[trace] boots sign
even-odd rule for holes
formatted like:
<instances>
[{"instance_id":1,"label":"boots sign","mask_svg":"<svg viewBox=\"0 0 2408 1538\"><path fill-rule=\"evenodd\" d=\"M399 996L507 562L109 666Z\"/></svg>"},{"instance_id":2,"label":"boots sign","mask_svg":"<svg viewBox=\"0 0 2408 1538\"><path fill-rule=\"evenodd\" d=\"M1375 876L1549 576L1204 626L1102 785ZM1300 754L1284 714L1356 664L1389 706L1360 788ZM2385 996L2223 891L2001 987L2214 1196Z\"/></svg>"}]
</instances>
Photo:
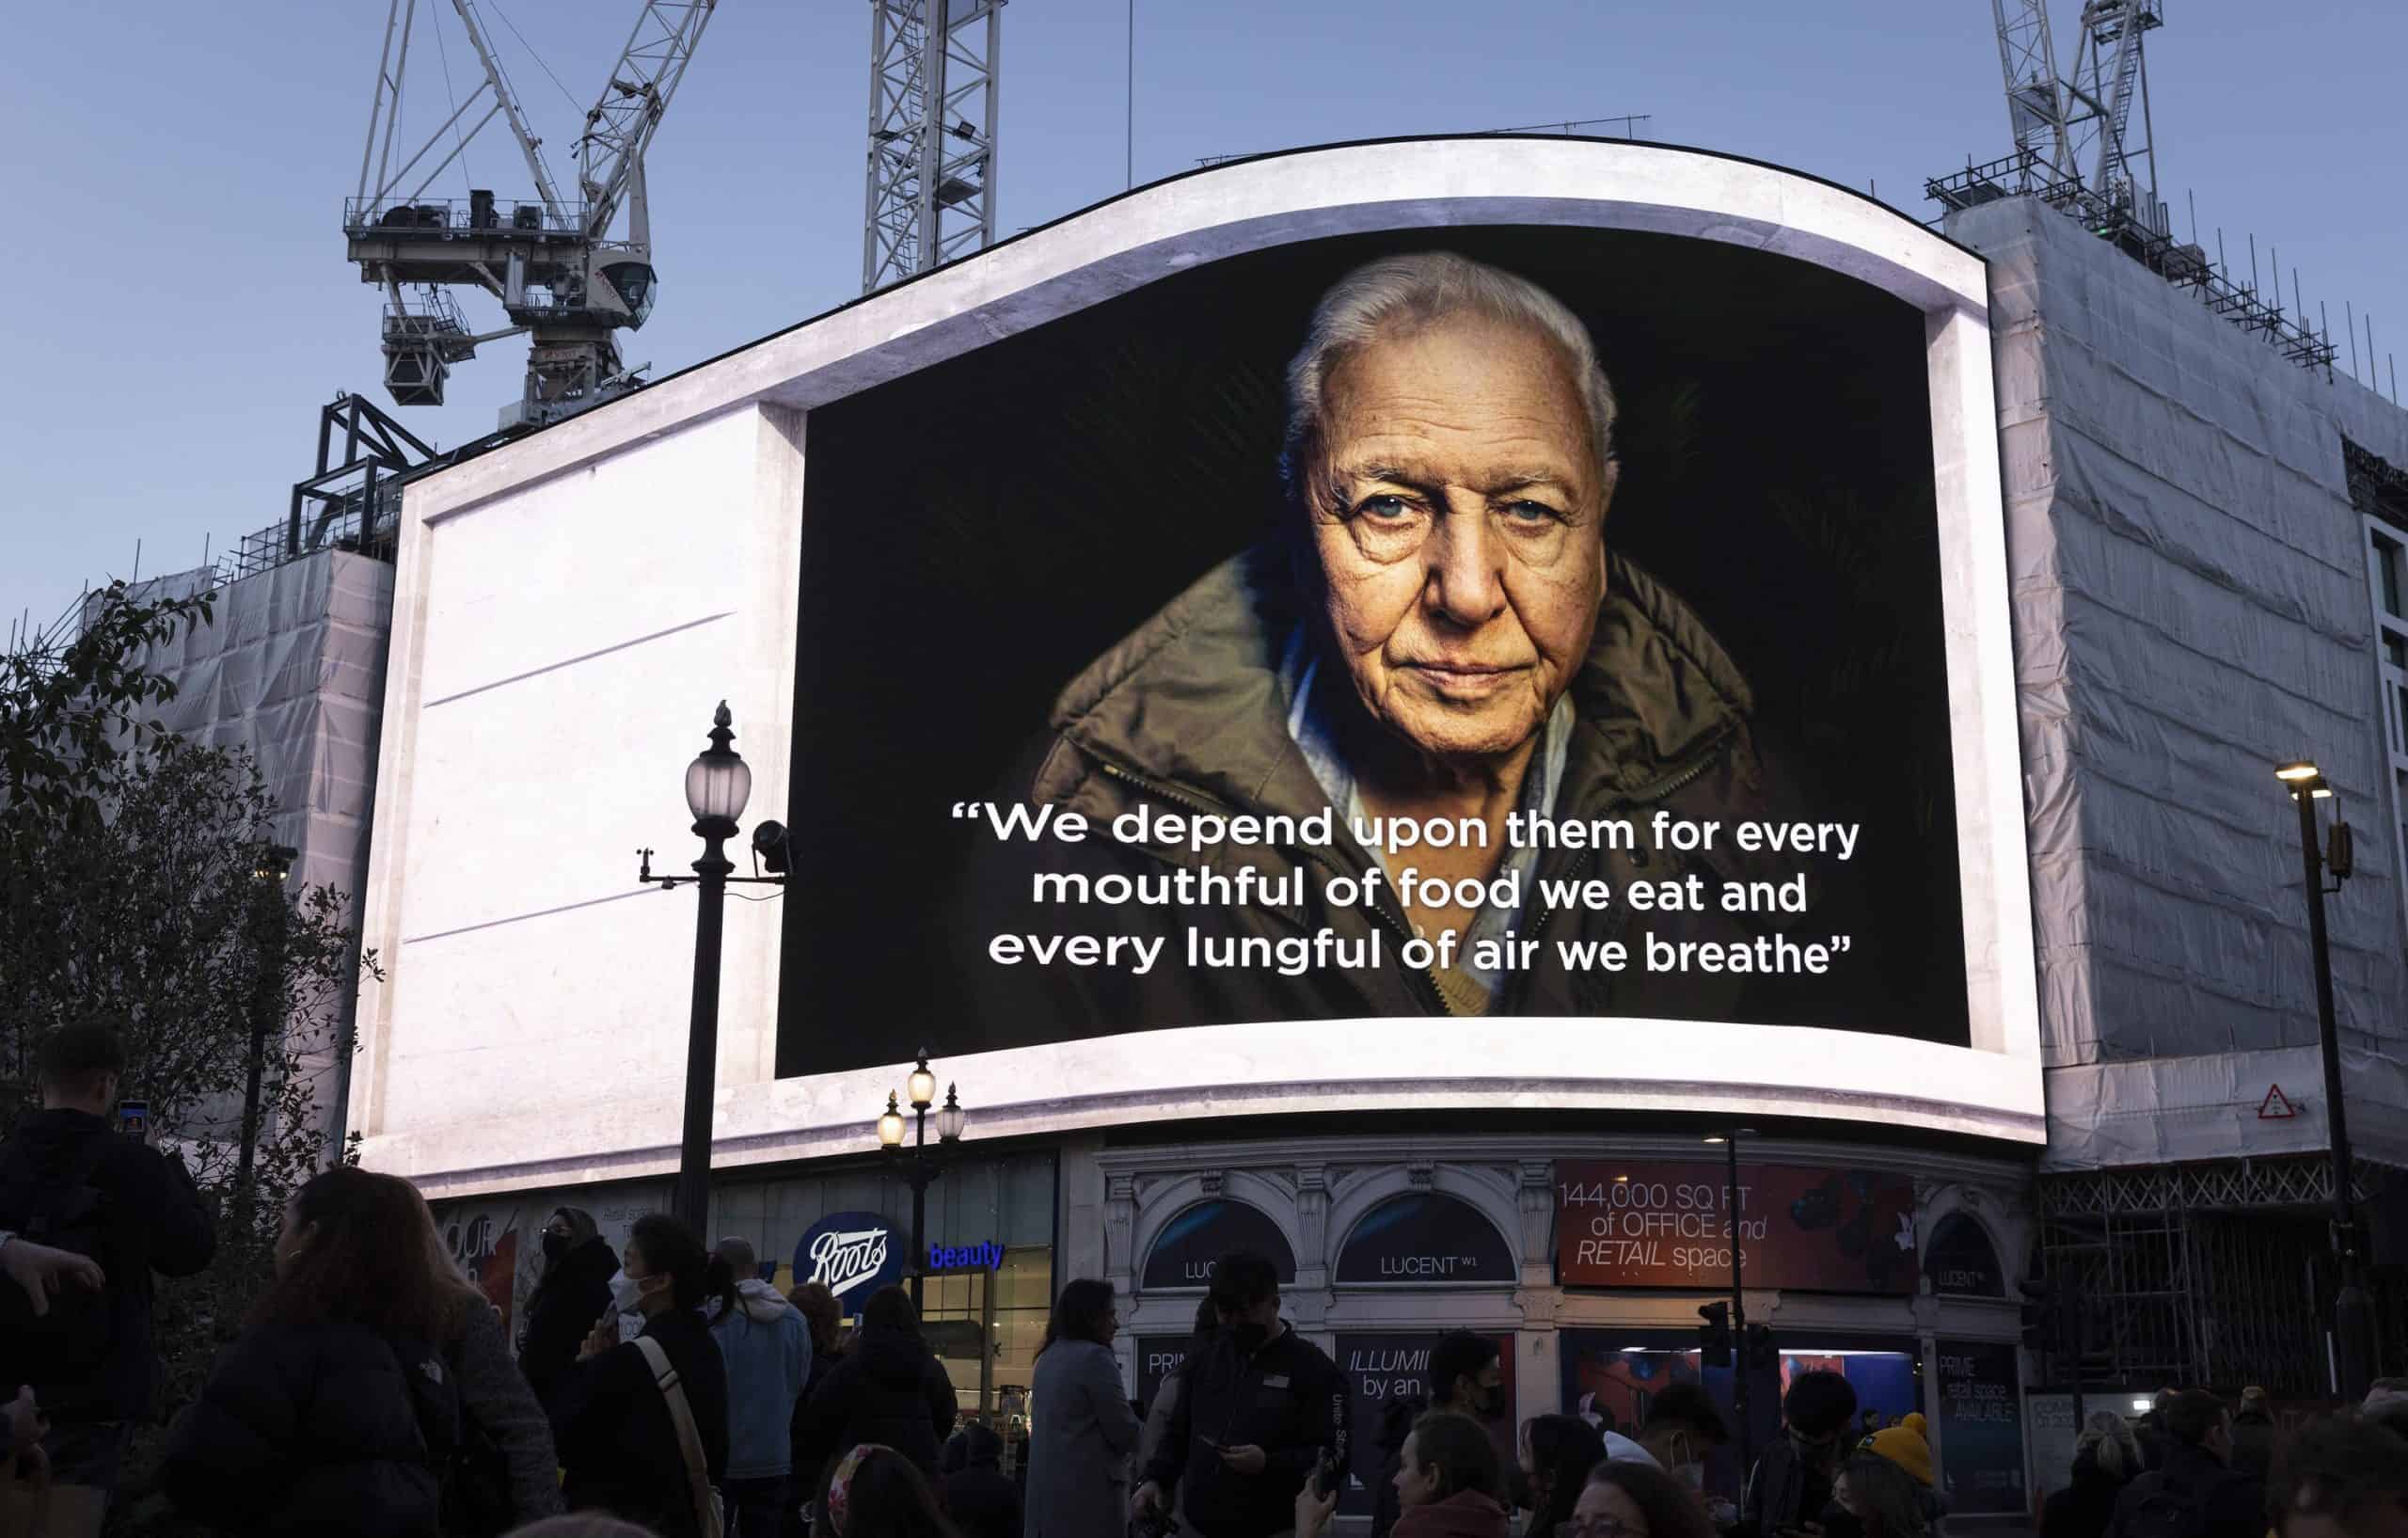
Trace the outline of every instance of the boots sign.
<instances>
[{"instance_id":1,"label":"boots sign","mask_svg":"<svg viewBox=\"0 0 2408 1538\"><path fill-rule=\"evenodd\" d=\"M1735 1239L1750 1286L1907 1295L1914 1292L1918 1276L1912 1179L1869 1171L1740 1165L1735 1231L1726 1202L1726 1170L1720 1164L1624 1164L1599 1161L1558 1163L1557 1254L1560 1284L1583 1287L1730 1287Z\"/></svg>"},{"instance_id":2,"label":"boots sign","mask_svg":"<svg viewBox=\"0 0 2408 1538\"><path fill-rule=\"evenodd\" d=\"M910 1249L910 1238L879 1213L853 1212L827 1215L806 1230L796 1245L792 1269L799 1283L819 1282L831 1289L846 1317L859 1314L863 1302L880 1288L901 1281Z\"/></svg>"}]
</instances>

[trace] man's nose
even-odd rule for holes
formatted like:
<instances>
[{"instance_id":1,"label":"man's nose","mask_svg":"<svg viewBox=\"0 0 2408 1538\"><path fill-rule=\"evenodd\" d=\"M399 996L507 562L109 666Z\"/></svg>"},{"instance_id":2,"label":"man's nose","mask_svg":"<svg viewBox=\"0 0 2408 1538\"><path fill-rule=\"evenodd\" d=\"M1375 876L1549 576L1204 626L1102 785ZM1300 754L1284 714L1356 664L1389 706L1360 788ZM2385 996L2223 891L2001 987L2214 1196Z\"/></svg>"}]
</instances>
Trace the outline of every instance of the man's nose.
<instances>
[{"instance_id":1,"label":"man's nose","mask_svg":"<svg viewBox=\"0 0 2408 1538\"><path fill-rule=\"evenodd\" d=\"M1450 509L1440 516L1426 547L1428 564L1424 601L1438 613L1462 627L1475 627L1495 617L1504 606L1501 545L1483 509Z\"/></svg>"}]
</instances>

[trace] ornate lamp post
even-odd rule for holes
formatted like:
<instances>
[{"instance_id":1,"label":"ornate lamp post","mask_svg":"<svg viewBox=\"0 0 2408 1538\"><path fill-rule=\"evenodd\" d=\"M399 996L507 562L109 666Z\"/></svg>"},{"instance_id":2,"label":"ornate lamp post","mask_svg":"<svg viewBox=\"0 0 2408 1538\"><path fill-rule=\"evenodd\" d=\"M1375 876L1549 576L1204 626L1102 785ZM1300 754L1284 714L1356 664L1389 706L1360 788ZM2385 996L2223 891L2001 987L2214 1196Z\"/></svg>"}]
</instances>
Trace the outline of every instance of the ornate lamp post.
<instances>
[{"instance_id":1,"label":"ornate lamp post","mask_svg":"<svg viewBox=\"0 0 2408 1538\"><path fill-rule=\"evenodd\" d=\"M891 1093L886 1108L877 1122L881 1148L899 1161L903 1177L912 1189L912 1250L908 1284L915 1310L921 1307L927 1240L925 1233L926 1190L942 1174L943 1153L932 1154L925 1148L927 1114L934 1102L935 1076L930 1070L927 1049L923 1048L906 1083L914 1118L914 1138L911 1152L903 1154L905 1119L898 1105L898 1093ZM958 1141L966 1125L967 1113L958 1102L957 1086L949 1085L938 1119L941 1151Z\"/></svg>"},{"instance_id":2,"label":"ornate lamp post","mask_svg":"<svg viewBox=\"0 0 2408 1538\"><path fill-rule=\"evenodd\" d=\"M283 967L288 916L285 907L285 886L298 851L292 847L270 844L261 850L255 866L257 972L250 1023L241 1137L235 1179L236 1201L246 1237L251 1233L255 1194L256 1151L261 1133L263 1070L267 1038L283 1023L277 1017L283 997Z\"/></svg>"},{"instance_id":3,"label":"ornate lamp post","mask_svg":"<svg viewBox=\"0 0 2408 1538\"><path fill-rule=\"evenodd\" d=\"M780 824L765 821L757 827L752 842L755 853L774 875L738 878L724 854L725 840L735 837L752 788L752 771L733 747L732 715L724 700L717 706L708 747L687 769L684 786L695 833L705 841L704 856L693 863L694 878L655 877L650 869L651 848L640 849L640 880L668 890L690 880L700 888L683 1128L673 1213L699 1234L706 1230L723 912L728 883L784 884L786 860L785 831Z\"/></svg>"}]
</instances>

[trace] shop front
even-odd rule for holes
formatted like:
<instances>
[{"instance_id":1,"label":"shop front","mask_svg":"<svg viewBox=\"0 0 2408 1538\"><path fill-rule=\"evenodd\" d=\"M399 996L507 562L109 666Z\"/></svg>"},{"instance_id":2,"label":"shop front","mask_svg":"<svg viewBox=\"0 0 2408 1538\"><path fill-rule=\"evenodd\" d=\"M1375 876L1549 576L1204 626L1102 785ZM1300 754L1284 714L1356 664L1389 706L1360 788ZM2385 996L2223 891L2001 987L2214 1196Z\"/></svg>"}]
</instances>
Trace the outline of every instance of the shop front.
<instances>
[{"instance_id":1,"label":"shop front","mask_svg":"<svg viewBox=\"0 0 2408 1538\"><path fill-rule=\"evenodd\" d=\"M1675 1157L1681 1145L1469 1137L1422 1140L1330 1139L1071 1150L1066 1160L1093 1160L1104 1214L1102 1267L1119 1293L1129 1385L1145 1404L1186 1354L1214 1256L1238 1247L1265 1253L1279 1270L1285 1317L1339 1364L1353 1394L1350 1473L1340 1514L1368 1514L1394 1405L1425 1392L1429 1353L1441 1334L1460 1328L1496 1337L1505 1368L1506 1409L1490 1429L1509 1457L1522 1419L1591 1406L1630 1431L1670 1383L1699 1382L1733 1416L1733 1367L1705 1364L1698 1308L1731 1296L1732 1238L1721 1163ZM1772 1141L1746 1151L1735 1227L1748 1323L1770 1326L1772 1354L1749 1378L1749 1444L1759 1452L1779 1431L1781 1394L1800 1372L1840 1372L1858 1392L1857 1435L1919 1412L1925 1419L1934 1482L1960 1515L2029 1511L2029 1474L2017 1414L2017 1315L1996 1258L2020 1242L2021 1169L2007 1161ZM1708 1487L1735 1498L1740 1463L1735 1441L1708 1465Z\"/></svg>"},{"instance_id":2,"label":"shop front","mask_svg":"<svg viewBox=\"0 0 2408 1538\"><path fill-rule=\"evenodd\" d=\"M782 1291L816 1279L833 1291L849 1324L878 1288L905 1280L916 1256L923 1273L922 1329L951 1377L961 1412L1024 1437L1027 1390L1054 1289L1055 1157L1050 1150L952 1160L926 1195L926 1235L912 1233L910 1185L870 1158L853 1165L830 1163L791 1173L722 1174L714 1185L706 1242L732 1235L750 1239L761 1259L765 1276ZM436 1225L452 1255L500 1311L515 1340L542 1271L540 1233L551 1212L565 1205L588 1211L613 1249L624 1246L635 1219L668 1207L670 1182L649 1181L551 1189L437 1204Z\"/></svg>"}]
</instances>

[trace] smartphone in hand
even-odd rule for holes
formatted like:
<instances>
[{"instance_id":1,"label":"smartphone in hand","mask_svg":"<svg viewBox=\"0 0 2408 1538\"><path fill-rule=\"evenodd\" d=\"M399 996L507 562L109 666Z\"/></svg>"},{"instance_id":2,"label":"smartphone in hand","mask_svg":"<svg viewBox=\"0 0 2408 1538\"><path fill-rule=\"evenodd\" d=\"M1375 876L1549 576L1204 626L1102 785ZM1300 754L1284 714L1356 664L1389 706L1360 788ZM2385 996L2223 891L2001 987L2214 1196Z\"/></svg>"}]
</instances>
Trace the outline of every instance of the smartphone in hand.
<instances>
[{"instance_id":1,"label":"smartphone in hand","mask_svg":"<svg viewBox=\"0 0 2408 1538\"><path fill-rule=\"evenodd\" d=\"M1343 1468L1336 1450L1324 1450L1323 1455L1316 1463L1310 1476L1311 1486L1317 1498L1326 1498L1339 1491L1343 1475Z\"/></svg>"},{"instance_id":2,"label":"smartphone in hand","mask_svg":"<svg viewBox=\"0 0 2408 1538\"><path fill-rule=\"evenodd\" d=\"M116 1124L119 1131L139 1139L147 1137L151 1121L147 1100L119 1100L116 1108Z\"/></svg>"}]
</instances>

